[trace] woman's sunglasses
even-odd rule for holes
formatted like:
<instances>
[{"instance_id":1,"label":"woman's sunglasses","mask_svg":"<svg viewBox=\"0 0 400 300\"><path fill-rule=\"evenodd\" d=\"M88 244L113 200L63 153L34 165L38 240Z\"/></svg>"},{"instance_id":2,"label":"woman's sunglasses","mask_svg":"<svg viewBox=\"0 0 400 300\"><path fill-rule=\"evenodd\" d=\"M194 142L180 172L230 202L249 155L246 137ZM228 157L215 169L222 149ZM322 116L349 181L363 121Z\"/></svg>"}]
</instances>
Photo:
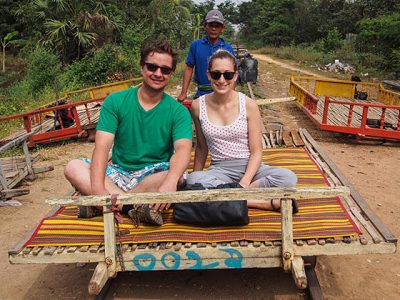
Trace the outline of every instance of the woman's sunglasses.
<instances>
[{"instance_id":1,"label":"woman's sunglasses","mask_svg":"<svg viewBox=\"0 0 400 300\"><path fill-rule=\"evenodd\" d=\"M235 72L231 72L227 71L222 73L223 72L215 71L209 71L209 73L212 79L215 80L219 80L222 74L225 80L232 80L235 74Z\"/></svg>"},{"instance_id":2,"label":"woman's sunglasses","mask_svg":"<svg viewBox=\"0 0 400 300\"><path fill-rule=\"evenodd\" d=\"M160 69L162 74L167 75L171 74L173 70L172 68L168 67L162 67L152 63L144 63L148 71L152 72L156 72L158 68L159 69Z\"/></svg>"}]
</instances>

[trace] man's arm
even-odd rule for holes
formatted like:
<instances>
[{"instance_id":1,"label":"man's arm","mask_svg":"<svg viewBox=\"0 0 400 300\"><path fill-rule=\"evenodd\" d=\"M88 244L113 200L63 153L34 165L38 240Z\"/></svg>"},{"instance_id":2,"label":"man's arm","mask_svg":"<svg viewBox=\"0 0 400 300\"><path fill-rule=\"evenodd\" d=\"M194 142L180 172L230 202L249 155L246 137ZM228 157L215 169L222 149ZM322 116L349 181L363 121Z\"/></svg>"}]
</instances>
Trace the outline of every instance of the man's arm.
<instances>
[{"instance_id":1,"label":"man's arm","mask_svg":"<svg viewBox=\"0 0 400 300\"><path fill-rule=\"evenodd\" d=\"M185 100L187 98L188 90L191 80L194 68L193 66L186 64L186 67L184 73L182 85L182 89L180 94L177 98L177 100L181 102Z\"/></svg>"},{"instance_id":2,"label":"man's arm","mask_svg":"<svg viewBox=\"0 0 400 300\"><path fill-rule=\"evenodd\" d=\"M92 161L90 170L91 190L91 194L109 194L109 192L105 186L105 172L108 159L108 155L114 141L114 134L99 130L96 132L95 147L92 157Z\"/></svg>"},{"instance_id":3,"label":"man's arm","mask_svg":"<svg viewBox=\"0 0 400 300\"><path fill-rule=\"evenodd\" d=\"M183 138L174 142L174 153L170 160L170 167L164 180L159 187L158 192L173 192L177 190L177 185L179 180L182 176L184 172L187 168L190 162L191 154L192 140ZM156 211L159 210L167 209L172 205L169 203L165 203L161 204L156 204L151 208Z\"/></svg>"}]
</instances>

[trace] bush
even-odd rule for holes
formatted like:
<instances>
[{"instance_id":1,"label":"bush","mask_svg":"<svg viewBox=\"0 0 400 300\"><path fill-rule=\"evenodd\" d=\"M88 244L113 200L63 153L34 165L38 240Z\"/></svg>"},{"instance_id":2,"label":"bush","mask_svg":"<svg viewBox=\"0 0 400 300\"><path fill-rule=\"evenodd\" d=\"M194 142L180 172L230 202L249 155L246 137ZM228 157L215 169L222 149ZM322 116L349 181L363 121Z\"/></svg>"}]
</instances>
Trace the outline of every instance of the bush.
<instances>
[{"instance_id":1,"label":"bush","mask_svg":"<svg viewBox=\"0 0 400 300\"><path fill-rule=\"evenodd\" d=\"M320 45L320 49L324 52L326 53L334 51L342 47L343 43L343 41L341 35L339 31L335 26L334 28L329 30L328 34L325 38L321 39L319 43Z\"/></svg>"},{"instance_id":2,"label":"bush","mask_svg":"<svg viewBox=\"0 0 400 300\"><path fill-rule=\"evenodd\" d=\"M82 60L74 62L74 63L68 66L62 78L62 84L66 90L70 90L84 86L96 86L105 83L114 79L118 80L122 80L122 77L132 77L132 70L136 69L133 65L133 59L122 50L121 47L109 44L97 51L85 56Z\"/></svg>"},{"instance_id":3,"label":"bush","mask_svg":"<svg viewBox=\"0 0 400 300\"><path fill-rule=\"evenodd\" d=\"M57 56L51 52L41 47L36 47L35 49L28 57L27 73L26 80L29 86L29 92L33 94L33 95L37 95L41 90L47 86L54 86L54 80L59 76L61 68L61 64Z\"/></svg>"}]
</instances>

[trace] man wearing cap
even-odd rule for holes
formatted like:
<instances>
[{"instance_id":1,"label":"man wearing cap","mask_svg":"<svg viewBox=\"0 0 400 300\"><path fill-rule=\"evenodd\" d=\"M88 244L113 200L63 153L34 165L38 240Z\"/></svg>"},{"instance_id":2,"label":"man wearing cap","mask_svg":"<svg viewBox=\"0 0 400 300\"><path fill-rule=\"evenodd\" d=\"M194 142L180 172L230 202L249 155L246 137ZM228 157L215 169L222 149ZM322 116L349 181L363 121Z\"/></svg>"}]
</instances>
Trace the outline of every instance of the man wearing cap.
<instances>
[{"instance_id":1,"label":"man wearing cap","mask_svg":"<svg viewBox=\"0 0 400 300\"><path fill-rule=\"evenodd\" d=\"M211 84L206 75L208 61L212 54L216 52L217 50L222 49L226 50L233 54L235 54L231 45L219 37L224 32L224 22L225 20L222 14L219 10L212 10L207 13L203 27L207 33L207 36L192 42L190 48L186 61L186 67L184 74L181 93L178 97L178 101L182 101L186 99L190 82L194 70L194 80L198 88L194 98L197 98L201 96L212 92Z\"/></svg>"}]
</instances>

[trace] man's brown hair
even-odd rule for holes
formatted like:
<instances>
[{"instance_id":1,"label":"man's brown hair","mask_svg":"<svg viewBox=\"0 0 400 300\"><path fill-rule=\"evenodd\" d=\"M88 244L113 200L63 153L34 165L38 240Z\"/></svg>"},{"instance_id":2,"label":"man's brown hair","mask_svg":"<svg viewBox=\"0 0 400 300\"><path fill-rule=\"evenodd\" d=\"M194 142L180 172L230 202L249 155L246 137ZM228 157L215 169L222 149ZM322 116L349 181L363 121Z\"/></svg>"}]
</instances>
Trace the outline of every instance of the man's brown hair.
<instances>
[{"instance_id":1,"label":"man's brown hair","mask_svg":"<svg viewBox=\"0 0 400 300\"><path fill-rule=\"evenodd\" d=\"M158 40L151 41L146 43L142 46L141 51L140 65L143 67L146 62L148 55L154 52L159 53L163 53L168 54L172 57L173 61L172 65L172 69L175 70L177 63L179 55L173 49L167 40L163 39L156 39Z\"/></svg>"}]
</instances>

